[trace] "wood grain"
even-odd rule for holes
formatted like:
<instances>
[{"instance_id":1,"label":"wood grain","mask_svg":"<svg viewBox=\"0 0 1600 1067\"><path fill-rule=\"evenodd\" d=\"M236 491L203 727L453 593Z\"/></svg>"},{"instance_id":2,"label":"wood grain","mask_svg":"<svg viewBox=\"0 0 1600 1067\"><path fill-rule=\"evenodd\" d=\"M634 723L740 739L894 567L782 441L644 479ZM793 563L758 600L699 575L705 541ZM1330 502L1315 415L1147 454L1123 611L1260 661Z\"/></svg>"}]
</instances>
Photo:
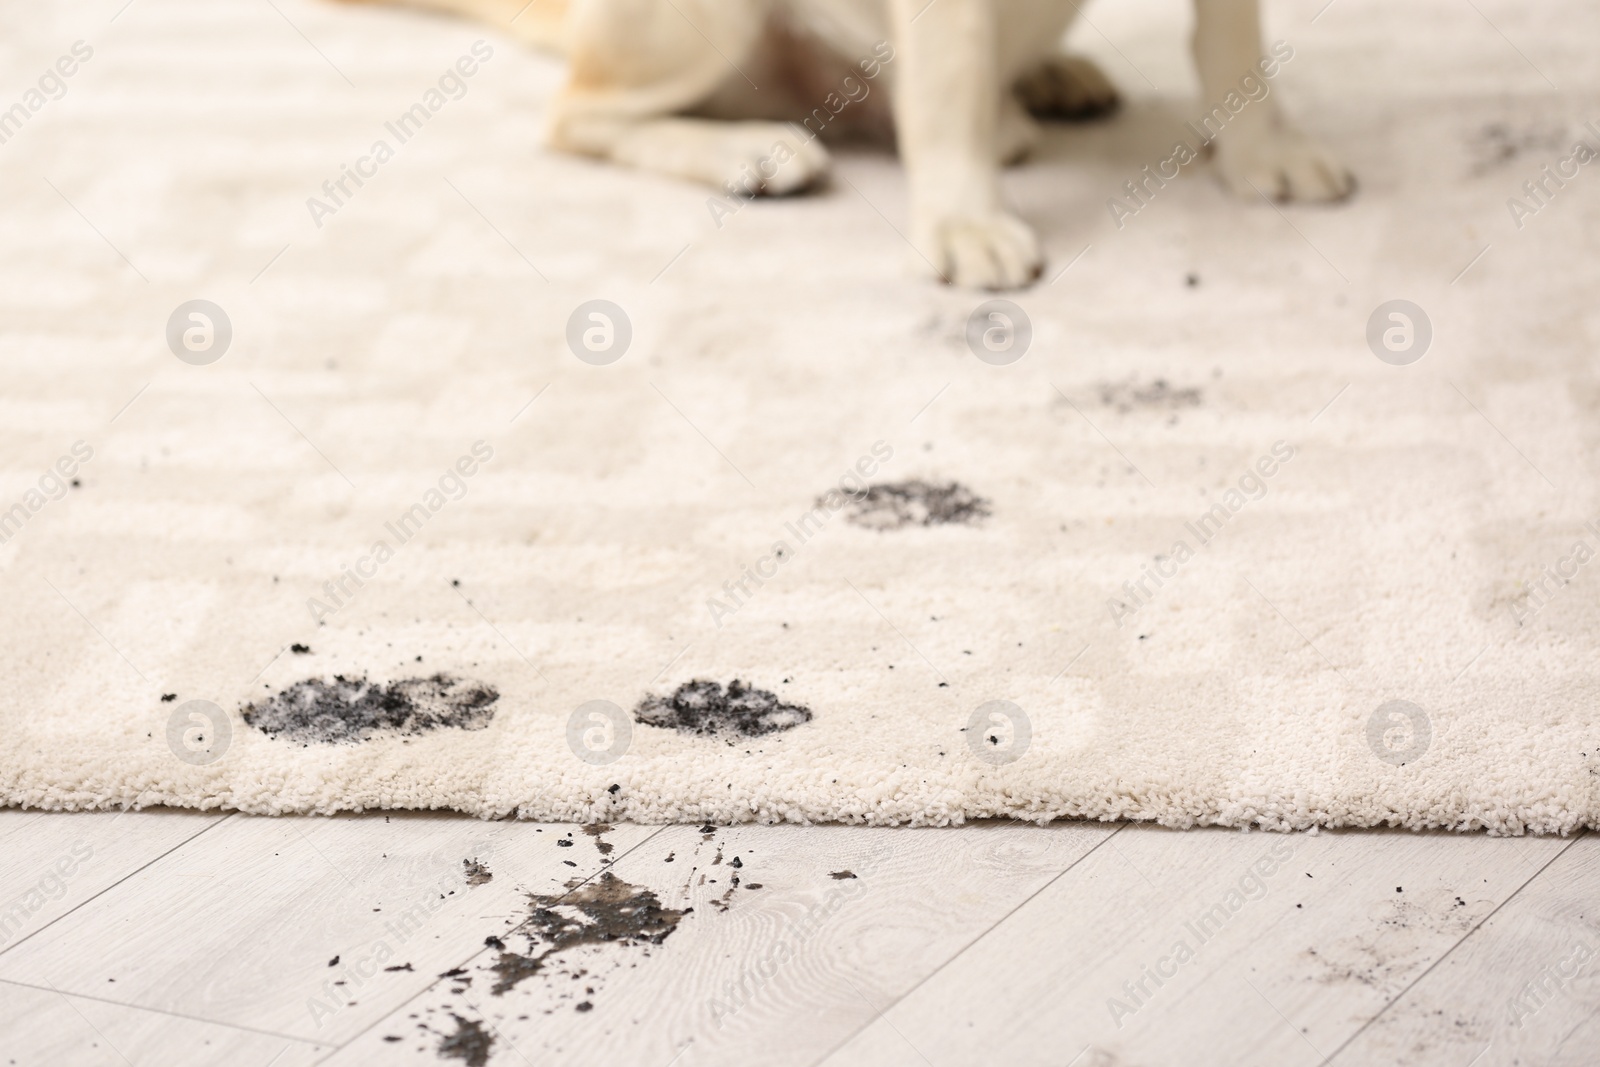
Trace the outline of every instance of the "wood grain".
<instances>
[{"instance_id":1,"label":"wood grain","mask_svg":"<svg viewBox=\"0 0 1600 1067\"><path fill-rule=\"evenodd\" d=\"M989 825L947 829L895 829L830 826L733 827L702 836L696 827L673 826L615 865L616 876L654 891L666 907L695 909L660 946L606 946L582 951L498 997L487 990L488 953L472 963L473 983L463 994L437 986L330 1059L329 1064L371 1063L388 1037L400 1037L384 1060L434 1062L440 1034L454 1030L453 1014L484 1020L496 1035L496 1063L665 1064L681 1054L680 1064L809 1064L874 1017L873 1003L905 994L1113 832L1110 827Z\"/></svg>"},{"instance_id":2,"label":"wood grain","mask_svg":"<svg viewBox=\"0 0 1600 1067\"><path fill-rule=\"evenodd\" d=\"M309 1067L330 1050L315 1044L127 1006L95 998L0 982L0 1045L8 1067L126 1067L155 1063L170 1067L214 1067L219 1064L258 1065L266 1067Z\"/></svg>"},{"instance_id":3,"label":"wood grain","mask_svg":"<svg viewBox=\"0 0 1600 1067\"><path fill-rule=\"evenodd\" d=\"M1589 835L1566 849L1521 892L1484 922L1421 981L1394 1002L1335 1057L1336 1064L1435 1061L1491 1067L1519 1064L1577 1067L1600 1062L1600 840Z\"/></svg>"},{"instance_id":4,"label":"wood grain","mask_svg":"<svg viewBox=\"0 0 1600 1067\"><path fill-rule=\"evenodd\" d=\"M437 973L456 964L518 909L525 890L548 891L575 874L588 875L603 866L593 847L559 847L557 841L572 828L473 820L445 814L397 813L385 817L232 819L135 875L0 958L0 977L71 992L102 992L114 978L118 999L128 1004L328 1043L344 1041L429 984ZM468 886L461 864L479 856L494 874L488 884ZM624 827L613 833L618 854L657 831L651 827ZM412 970L384 971L408 963Z\"/></svg>"},{"instance_id":5,"label":"wood grain","mask_svg":"<svg viewBox=\"0 0 1600 1067\"><path fill-rule=\"evenodd\" d=\"M490 1063L786 1064L1263 1065L1403 1063L1452 1067L1594 1062L1600 955L1572 966L1580 944L1600 952L1600 847L1595 841L1360 832L1292 836L1091 824L902 829L833 826L617 827L597 839L575 827L482 822L442 813L272 820L149 813L60 817L10 811L0 825L7 886L24 885L74 841L94 841L94 855L58 902L81 902L0 956L0 1063L439 1063L440 1042L464 1021L482 1025L494 1044ZM491 934L522 951L511 931L530 914L529 892L557 896L608 871L688 914L661 944L576 947L500 996L493 993ZM1558 965L1573 972L1513 1027L1509 1004ZM469 887L459 865L481 856L494 878ZM384 946L400 971L359 975ZM398 916L424 902L438 903L401 929ZM1179 939L1193 951L1174 965ZM112 885L91 893L90 874Z\"/></svg>"},{"instance_id":6,"label":"wood grain","mask_svg":"<svg viewBox=\"0 0 1600 1067\"><path fill-rule=\"evenodd\" d=\"M0 956L12 950L55 921L133 873L214 826L226 816L176 811L154 811L122 814L41 812L0 809Z\"/></svg>"},{"instance_id":7,"label":"wood grain","mask_svg":"<svg viewBox=\"0 0 1600 1067\"><path fill-rule=\"evenodd\" d=\"M829 1065L1005 1062L1012 1064L1164 1064L1290 1065L1320 1063L1571 842L1391 833L1284 835L1129 827L1023 907L956 961L865 1029L825 1061Z\"/></svg>"}]
</instances>

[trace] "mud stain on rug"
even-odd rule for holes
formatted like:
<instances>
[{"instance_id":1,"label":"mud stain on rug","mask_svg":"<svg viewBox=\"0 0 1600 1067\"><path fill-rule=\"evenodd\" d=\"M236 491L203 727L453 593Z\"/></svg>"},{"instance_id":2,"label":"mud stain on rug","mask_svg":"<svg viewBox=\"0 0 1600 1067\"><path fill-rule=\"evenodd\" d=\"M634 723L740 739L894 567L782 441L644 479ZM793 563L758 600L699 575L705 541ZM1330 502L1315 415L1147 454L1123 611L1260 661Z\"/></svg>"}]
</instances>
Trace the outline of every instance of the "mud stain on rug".
<instances>
[{"instance_id":1,"label":"mud stain on rug","mask_svg":"<svg viewBox=\"0 0 1600 1067\"><path fill-rule=\"evenodd\" d=\"M731 736L754 737L794 728L812 720L813 714L807 707L782 701L776 694L736 679L724 687L716 681L696 680L682 684L669 696L649 696L634 711L634 718L641 724L704 736Z\"/></svg>"},{"instance_id":2,"label":"mud stain on rug","mask_svg":"<svg viewBox=\"0 0 1600 1067\"><path fill-rule=\"evenodd\" d=\"M444 728L475 730L489 726L500 693L488 685L440 673L427 678L402 679L380 684L361 678L305 679L240 711L245 723L270 737L284 737L307 744L360 742L382 732L411 737Z\"/></svg>"},{"instance_id":3,"label":"mud stain on rug","mask_svg":"<svg viewBox=\"0 0 1600 1067\"><path fill-rule=\"evenodd\" d=\"M896 483L882 483L868 486L865 492L848 497L848 521L859 526L882 531L898 529L909 526L931 526L951 524L973 524L990 515L989 502L958 482L932 483L915 479Z\"/></svg>"},{"instance_id":4,"label":"mud stain on rug","mask_svg":"<svg viewBox=\"0 0 1600 1067\"><path fill-rule=\"evenodd\" d=\"M1203 401L1201 389L1193 387L1173 387L1166 379L1158 378L1145 384L1134 380L1100 383L1097 388L1101 405L1125 414L1137 411L1159 411L1170 412L1201 406Z\"/></svg>"}]
</instances>

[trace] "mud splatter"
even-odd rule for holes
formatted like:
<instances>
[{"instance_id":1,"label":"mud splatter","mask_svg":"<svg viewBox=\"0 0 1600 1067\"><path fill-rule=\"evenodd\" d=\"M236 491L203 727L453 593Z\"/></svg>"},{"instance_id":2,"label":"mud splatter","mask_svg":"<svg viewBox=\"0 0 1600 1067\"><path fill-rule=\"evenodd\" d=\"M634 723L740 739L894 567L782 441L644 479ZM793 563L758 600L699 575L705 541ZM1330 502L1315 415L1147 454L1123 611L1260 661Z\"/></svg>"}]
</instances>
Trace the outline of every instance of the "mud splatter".
<instances>
[{"instance_id":1,"label":"mud splatter","mask_svg":"<svg viewBox=\"0 0 1600 1067\"><path fill-rule=\"evenodd\" d=\"M614 850L614 845L603 840L602 834L611 831L612 827L606 824L592 824L583 826L583 831L593 838L598 852L603 856L609 856Z\"/></svg>"},{"instance_id":2,"label":"mud splatter","mask_svg":"<svg viewBox=\"0 0 1600 1067\"><path fill-rule=\"evenodd\" d=\"M481 1021L468 1020L458 1015L451 1014L457 1025L455 1033L443 1036L437 1051L441 1058L455 1058L463 1060L469 1067L484 1067L488 1062L494 1039L492 1034L486 1030Z\"/></svg>"},{"instance_id":3,"label":"mud splatter","mask_svg":"<svg viewBox=\"0 0 1600 1067\"><path fill-rule=\"evenodd\" d=\"M440 673L428 678L401 679L384 684L336 675L332 681L316 678L303 680L274 695L242 709L243 721L271 737L283 736L305 743L333 743L363 741L382 731L410 737L445 727L472 730L488 727L499 694L493 687Z\"/></svg>"},{"instance_id":4,"label":"mud splatter","mask_svg":"<svg viewBox=\"0 0 1600 1067\"><path fill-rule=\"evenodd\" d=\"M1203 398L1200 388L1175 388L1164 379L1159 378L1142 385L1135 380L1101 383L1097 388L1101 405L1114 408L1121 413L1129 413L1136 410L1149 411L1174 411L1201 406Z\"/></svg>"},{"instance_id":5,"label":"mud splatter","mask_svg":"<svg viewBox=\"0 0 1600 1067\"><path fill-rule=\"evenodd\" d=\"M989 515L989 502L958 482L938 484L915 479L902 482L870 485L865 492L847 498L847 520L856 525L881 531L898 529L908 526L930 526L952 524L972 524Z\"/></svg>"},{"instance_id":6,"label":"mud splatter","mask_svg":"<svg viewBox=\"0 0 1600 1067\"><path fill-rule=\"evenodd\" d=\"M731 878L728 887L721 896L713 899L710 903L722 912L728 911L730 907L729 901L738 889L741 883L739 876L735 873Z\"/></svg>"},{"instance_id":7,"label":"mud splatter","mask_svg":"<svg viewBox=\"0 0 1600 1067\"><path fill-rule=\"evenodd\" d=\"M681 685L669 696L649 696L634 711L634 718L642 724L705 736L733 735L754 737L792 728L812 720L812 711L802 706L784 702L773 693L735 679L725 688L715 681L695 680Z\"/></svg>"},{"instance_id":8,"label":"mud splatter","mask_svg":"<svg viewBox=\"0 0 1600 1067\"><path fill-rule=\"evenodd\" d=\"M528 938L529 946L527 954L502 951L492 969L499 976L492 990L497 996L544 969L556 956L581 946L615 943L632 946L660 944L673 932L687 911L663 907L653 891L627 883L606 871L599 879L563 895L529 894L531 913L528 922L515 932Z\"/></svg>"},{"instance_id":9,"label":"mud splatter","mask_svg":"<svg viewBox=\"0 0 1600 1067\"><path fill-rule=\"evenodd\" d=\"M472 887L481 886L491 881L493 877L491 870L480 861L471 858L462 860L467 886Z\"/></svg>"}]
</instances>

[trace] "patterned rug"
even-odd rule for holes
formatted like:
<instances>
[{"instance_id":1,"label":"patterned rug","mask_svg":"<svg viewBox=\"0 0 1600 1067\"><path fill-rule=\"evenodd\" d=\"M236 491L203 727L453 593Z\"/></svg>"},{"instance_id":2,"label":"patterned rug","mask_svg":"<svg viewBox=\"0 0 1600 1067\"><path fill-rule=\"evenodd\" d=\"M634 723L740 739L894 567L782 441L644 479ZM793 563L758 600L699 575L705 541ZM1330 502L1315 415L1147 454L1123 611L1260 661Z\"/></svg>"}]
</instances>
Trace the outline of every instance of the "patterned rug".
<instances>
[{"instance_id":1,"label":"patterned rug","mask_svg":"<svg viewBox=\"0 0 1600 1067\"><path fill-rule=\"evenodd\" d=\"M9 96L0 101L1 248L0 563L7 636L0 662L0 802L48 809L172 805L268 813L408 807L549 819L942 823L982 817L1140 819L1280 828L1354 824L1571 832L1600 813L1600 597L1596 597L1600 175L1573 145L1599 146L1600 75L1584 54L1598 15L1578 3L1384 6L1375 0L1271 5L1268 34L1295 47L1273 88L1361 177L1358 197L1331 209L1230 200L1203 163L1138 199L1124 184L1167 157L1195 109L1182 32L1158 4L1104 5L1084 40L1130 97L1112 120L1054 129L1006 187L1052 257L1039 286L992 300L907 277L902 172L887 153L843 147L829 191L729 210L700 188L543 152L539 117L562 68L485 28L408 12L284 0L275 4L75 1L1 16Z\"/></svg>"}]
</instances>

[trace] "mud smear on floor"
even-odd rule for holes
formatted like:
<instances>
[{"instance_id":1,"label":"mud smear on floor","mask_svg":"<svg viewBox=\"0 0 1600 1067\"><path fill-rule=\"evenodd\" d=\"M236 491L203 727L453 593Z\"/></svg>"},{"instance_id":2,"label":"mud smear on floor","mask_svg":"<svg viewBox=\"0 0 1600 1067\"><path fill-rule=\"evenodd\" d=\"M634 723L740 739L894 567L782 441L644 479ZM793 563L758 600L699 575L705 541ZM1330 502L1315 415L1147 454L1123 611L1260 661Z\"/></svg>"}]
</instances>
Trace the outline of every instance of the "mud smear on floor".
<instances>
[{"instance_id":1,"label":"mud smear on floor","mask_svg":"<svg viewBox=\"0 0 1600 1067\"><path fill-rule=\"evenodd\" d=\"M412 737L442 728L474 730L488 727L499 693L490 686L440 673L427 678L412 678L380 683L336 675L331 681L319 678L305 679L274 695L241 709L244 722L273 738L282 736L307 744L363 741L380 732Z\"/></svg>"},{"instance_id":2,"label":"mud smear on floor","mask_svg":"<svg viewBox=\"0 0 1600 1067\"><path fill-rule=\"evenodd\" d=\"M1164 379L1159 378L1144 384L1132 379L1126 381L1101 383L1096 387L1101 406L1114 408L1124 414L1139 411L1173 412L1201 406L1203 399L1201 389L1192 387L1180 388L1173 387Z\"/></svg>"},{"instance_id":3,"label":"mud smear on floor","mask_svg":"<svg viewBox=\"0 0 1600 1067\"><path fill-rule=\"evenodd\" d=\"M492 880L493 874L485 864L477 860L471 859L462 860L466 883L470 887L476 887L487 883Z\"/></svg>"},{"instance_id":4,"label":"mud smear on floor","mask_svg":"<svg viewBox=\"0 0 1600 1067\"><path fill-rule=\"evenodd\" d=\"M704 736L759 736L793 728L811 720L813 712L802 706L784 702L773 693L736 679L724 687L715 681L695 680L681 685L669 696L649 696L634 711L634 718L641 724Z\"/></svg>"},{"instance_id":5,"label":"mud smear on floor","mask_svg":"<svg viewBox=\"0 0 1600 1067\"><path fill-rule=\"evenodd\" d=\"M562 895L529 894L531 917L516 933L527 938L529 947L525 954L502 951L492 969L499 976L491 992L499 996L525 979L557 964L554 958L575 948L613 943L635 947L661 944L676 928L689 909L679 910L663 907L653 891L625 882L606 871L598 879Z\"/></svg>"},{"instance_id":6,"label":"mud smear on floor","mask_svg":"<svg viewBox=\"0 0 1600 1067\"><path fill-rule=\"evenodd\" d=\"M602 834L612 831L612 827L607 824L592 824L583 827L583 831L593 838L598 852L603 856L609 856L614 850L614 845L603 840Z\"/></svg>"},{"instance_id":7,"label":"mud smear on floor","mask_svg":"<svg viewBox=\"0 0 1600 1067\"><path fill-rule=\"evenodd\" d=\"M1356 983L1395 997L1426 968L1437 945L1443 940L1460 939L1481 922L1483 909L1468 906L1450 890L1427 890L1425 900L1414 902L1397 898L1386 903L1382 913L1369 916L1369 925L1351 934L1305 949L1300 957L1320 969L1310 977L1321 985Z\"/></svg>"},{"instance_id":8,"label":"mud smear on floor","mask_svg":"<svg viewBox=\"0 0 1600 1067\"><path fill-rule=\"evenodd\" d=\"M932 483L918 479L901 482L871 485L863 492L847 498L847 520L856 525L881 531L898 529L908 526L931 526L953 524L973 524L990 515L989 502L958 482Z\"/></svg>"},{"instance_id":9,"label":"mud smear on floor","mask_svg":"<svg viewBox=\"0 0 1600 1067\"><path fill-rule=\"evenodd\" d=\"M443 1037L438 1048L439 1058L454 1058L462 1060L470 1067L485 1067L491 1053L494 1037L485 1028L481 1021L470 1021L458 1015L451 1014L457 1025L456 1031Z\"/></svg>"}]
</instances>

